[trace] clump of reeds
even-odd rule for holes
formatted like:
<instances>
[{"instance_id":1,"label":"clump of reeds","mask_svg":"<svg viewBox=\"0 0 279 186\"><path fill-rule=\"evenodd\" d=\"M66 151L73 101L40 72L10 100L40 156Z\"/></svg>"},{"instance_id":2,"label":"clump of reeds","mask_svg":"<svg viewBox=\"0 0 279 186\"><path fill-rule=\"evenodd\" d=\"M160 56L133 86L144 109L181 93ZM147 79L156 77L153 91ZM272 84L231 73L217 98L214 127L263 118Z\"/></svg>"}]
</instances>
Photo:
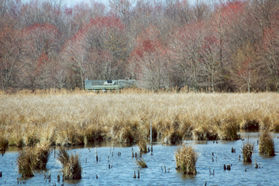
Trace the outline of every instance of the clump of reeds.
<instances>
[{"instance_id":1,"label":"clump of reeds","mask_svg":"<svg viewBox=\"0 0 279 186\"><path fill-rule=\"evenodd\" d=\"M62 165L66 165L69 161L69 156L65 149L63 148L62 148L59 150L58 159L61 163Z\"/></svg>"},{"instance_id":2,"label":"clump of reeds","mask_svg":"<svg viewBox=\"0 0 279 186\"><path fill-rule=\"evenodd\" d=\"M244 163L251 163L252 161L252 157L254 146L252 144L248 143L247 143L245 144L244 144L242 148L243 160Z\"/></svg>"},{"instance_id":3,"label":"clump of reeds","mask_svg":"<svg viewBox=\"0 0 279 186\"><path fill-rule=\"evenodd\" d=\"M257 120L253 119L245 119L247 120L243 120L240 124L240 128L243 130L250 131L258 131L260 127L259 122Z\"/></svg>"},{"instance_id":4,"label":"clump of reeds","mask_svg":"<svg viewBox=\"0 0 279 186\"><path fill-rule=\"evenodd\" d=\"M274 142L271 136L268 131L269 130L266 130L262 132L260 136L259 143L259 152L264 155L269 156L273 156L275 155Z\"/></svg>"},{"instance_id":5,"label":"clump of reeds","mask_svg":"<svg viewBox=\"0 0 279 186\"><path fill-rule=\"evenodd\" d=\"M83 145L84 143L84 137L81 133L80 126L79 128L77 124L75 125L74 126L72 123L68 124L67 130L66 128L65 130L65 134L68 139L68 140L65 144L64 142L64 146L71 145ZM66 143L68 142L69 144Z\"/></svg>"},{"instance_id":6,"label":"clump of reeds","mask_svg":"<svg viewBox=\"0 0 279 186\"><path fill-rule=\"evenodd\" d=\"M153 126L152 127L152 140L153 142L157 141L158 132L157 131L157 127ZM148 129L147 132L148 130L146 137L149 138L150 138L150 128L148 125Z\"/></svg>"},{"instance_id":7,"label":"clump of reeds","mask_svg":"<svg viewBox=\"0 0 279 186\"><path fill-rule=\"evenodd\" d=\"M133 117L125 119L124 118L120 118L122 119L116 121L112 126L111 131L112 139L116 140L118 142L126 145L130 145L134 144L141 138L145 136L143 133L146 132L143 127L143 125L140 125L139 122L140 122L139 118L131 118Z\"/></svg>"},{"instance_id":8,"label":"clump of reeds","mask_svg":"<svg viewBox=\"0 0 279 186\"><path fill-rule=\"evenodd\" d=\"M100 143L104 141L105 139L105 131L99 126L91 126L87 128L85 132L85 136L89 143Z\"/></svg>"},{"instance_id":9,"label":"clump of reeds","mask_svg":"<svg viewBox=\"0 0 279 186\"><path fill-rule=\"evenodd\" d=\"M270 116L266 116L262 118L260 124L260 129L263 130L270 130L272 127L272 118Z\"/></svg>"},{"instance_id":10,"label":"clump of reeds","mask_svg":"<svg viewBox=\"0 0 279 186\"><path fill-rule=\"evenodd\" d=\"M180 144L182 141L182 137L180 133L178 132L180 131L174 130L170 130L166 136L164 137L163 142L166 144L173 145Z\"/></svg>"},{"instance_id":11,"label":"clump of reeds","mask_svg":"<svg viewBox=\"0 0 279 186\"><path fill-rule=\"evenodd\" d=\"M26 139L25 144L29 146L35 146L36 144L40 142L38 138L34 133L29 133L31 134L27 134L27 138Z\"/></svg>"},{"instance_id":12,"label":"clump of reeds","mask_svg":"<svg viewBox=\"0 0 279 186\"><path fill-rule=\"evenodd\" d=\"M125 127L121 132L120 137L121 142L124 143L129 144L127 145L133 144L135 140L135 136L133 136L132 132L129 128Z\"/></svg>"},{"instance_id":13,"label":"clump of reeds","mask_svg":"<svg viewBox=\"0 0 279 186\"><path fill-rule=\"evenodd\" d=\"M73 155L69 156L65 149L61 148L59 152L58 159L61 163L63 166L63 171L64 179L67 180L74 180L81 179L81 173L82 171L79 160L79 156L77 155Z\"/></svg>"},{"instance_id":14,"label":"clump of reeds","mask_svg":"<svg viewBox=\"0 0 279 186\"><path fill-rule=\"evenodd\" d=\"M47 145L41 145L41 146L31 149L32 151L32 169L35 170L45 170L46 168L47 163L49 155L49 146Z\"/></svg>"},{"instance_id":15,"label":"clump of reeds","mask_svg":"<svg viewBox=\"0 0 279 186\"><path fill-rule=\"evenodd\" d=\"M34 176L32 168L32 151L30 150L24 150L20 152L17 160L18 168L18 172L23 176L21 177L25 179L28 178L32 177Z\"/></svg>"},{"instance_id":16,"label":"clump of reeds","mask_svg":"<svg viewBox=\"0 0 279 186\"><path fill-rule=\"evenodd\" d=\"M148 151L147 144L145 140L141 139L140 139L138 143L138 146L140 150L140 153L147 153Z\"/></svg>"},{"instance_id":17,"label":"clump of reeds","mask_svg":"<svg viewBox=\"0 0 279 186\"><path fill-rule=\"evenodd\" d=\"M2 137L0 137L0 151L1 153L5 153L6 149L7 151L8 145L8 140L6 138Z\"/></svg>"},{"instance_id":18,"label":"clump of reeds","mask_svg":"<svg viewBox=\"0 0 279 186\"><path fill-rule=\"evenodd\" d=\"M20 174L22 174L22 177L25 178L32 177L33 175L33 171L45 170L46 168L47 163L49 155L49 146L47 145L40 145L42 146L34 147L28 147L23 150L19 153L18 162L17 160L18 165L18 169Z\"/></svg>"},{"instance_id":19,"label":"clump of reeds","mask_svg":"<svg viewBox=\"0 0 279 186\"><path fill-rule=\"evenodd\" d=\"M275 121L277 122L274 122L272 126L272 130L277 133L279 132L279 121Z\"/></svg>"},{"instance_id":20,"label":"clump of reeds","mask_svg":"<svg viewBox=\"0 0 279 186\"><path fill-rule=\"evenodd\" d=\"M218 139L218 135L216 130L215 128L208 125L201 125L197 127L193 130L192 131L192 135L194 140L216 140Z\"/></svg>"},{"instance_id":21,"label":"clump of reeds","mask_svg":"<svg viewBox=\"0 0 279 186\"><path fill-rule=\"evenodd\" d=\"M182 117L182 121L180 126L179 131L182 137L183 138L181 139L190 138L192 137L192 133L193 127L190 122L183 118Z\"/></svg>"},{"instance_id":22,"label":"clump of reeds","mask_svg":"<svg viewBox=\"0 0 279 186\"><path fill-rule=\"evenodd\" d=\"M194 175L197 173L195 164L196 164L197 159L197 155L193 148L191 146L187 146L183 145L182 147L178 149L175 155L176 159L176 166L177 170L178 170L184 173L185 174L190 175Z\"/></svg>"},{"instance_id":23,"label":"clump of reeds","mask_svg":"<svg viewBox=\"0 0 279 186\"><path fill-rule=\"evenodd\" d=\"M233 118L229 118L231 119L225 119L225 120L221 122L221 125L219 129L219 133L218 134L220 139L225 140L235 140L239 139L239 135L237 133L239 128L238 127L236 120Z\"/></svg>"},{"instance_id":24,"label":"clump of reeds","mask_svg":"<svg viewBox=\"0 0 279 186\"><path fill-rule=\"evenodd\" d=\"M24 146L24 142L22 138L13 138L11 139L10 137L9 144L11 146L15 146L19 148L22 148Z\"/></svg>"},{"instance_id":25,"label":"clump of reeds","mask_svg":"<svg viewBox=\"0 0 279 186\"><path fill-rule=\"evenodd\" d=\"M137 165L142 168L147 168L148 167L145 161L141 158L140 159L136 159Z\"/></svg>"}]
</instances>

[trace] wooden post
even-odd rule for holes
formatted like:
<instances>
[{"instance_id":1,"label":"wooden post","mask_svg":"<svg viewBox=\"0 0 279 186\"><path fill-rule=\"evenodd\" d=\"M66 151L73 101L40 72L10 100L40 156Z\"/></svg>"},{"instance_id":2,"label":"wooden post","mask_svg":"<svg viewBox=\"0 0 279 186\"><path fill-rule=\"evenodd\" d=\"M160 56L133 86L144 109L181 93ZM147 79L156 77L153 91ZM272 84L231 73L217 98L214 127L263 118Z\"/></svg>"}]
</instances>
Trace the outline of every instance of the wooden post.
<instances>
[{"instance_id":1,"label":"wooden post","mask_svg":"<svg viewBox=\"0 0 279 186\"><path fill-rule=\"evenodd\" d=\"M151 155L153 155L153 151L152 140L152 123L150 120L150 139L151 151Z\"/></svg>"}]
</instances>

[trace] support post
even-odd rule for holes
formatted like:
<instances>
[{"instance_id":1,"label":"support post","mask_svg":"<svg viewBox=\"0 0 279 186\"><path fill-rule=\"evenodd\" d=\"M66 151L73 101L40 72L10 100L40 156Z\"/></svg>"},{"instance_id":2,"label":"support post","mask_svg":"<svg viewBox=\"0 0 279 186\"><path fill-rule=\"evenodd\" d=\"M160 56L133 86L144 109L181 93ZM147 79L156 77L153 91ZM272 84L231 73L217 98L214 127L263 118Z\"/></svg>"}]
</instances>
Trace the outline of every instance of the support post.
<instances>
[{"instance_id":1,"label":"support post","mask_svg":"<svg viewBox=\"0 0 279 186\"><path fill-rule=\"evenodd\" d=\"M151 151L151 155L153 155L153 151L152 140L152 123L150 120L150 139Z\"/></svg>"}]
</instances>

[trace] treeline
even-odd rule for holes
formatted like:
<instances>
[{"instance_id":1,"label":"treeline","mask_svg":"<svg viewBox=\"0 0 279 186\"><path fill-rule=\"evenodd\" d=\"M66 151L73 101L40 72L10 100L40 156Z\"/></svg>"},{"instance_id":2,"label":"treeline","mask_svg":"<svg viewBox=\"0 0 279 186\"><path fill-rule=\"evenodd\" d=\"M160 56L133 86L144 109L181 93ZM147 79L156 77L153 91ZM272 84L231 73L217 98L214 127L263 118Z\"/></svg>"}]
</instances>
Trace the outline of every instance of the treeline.
<instances>
[{"instance_id":1,"label":"treeline","mask_svg":"<svg viewBox=\"0 0 279 186\"><path fill-rule=\"evenodd\" d=\"M71 7L66 7L53 0L31 0L24 3L19 0L0 0L0 89L4 90L15 89L32 89L65 88L70 89L83 88L85 79L137 79L138 86L151 89L163 89L188 87L193 90L214 91L279 91L279 0L241 0L220 1L209 4L198 1L195 5L191 5L185 0L110 0L108 4L103 4L92 0L89 4L81 3Z\"/></svg>"}]
</instances>

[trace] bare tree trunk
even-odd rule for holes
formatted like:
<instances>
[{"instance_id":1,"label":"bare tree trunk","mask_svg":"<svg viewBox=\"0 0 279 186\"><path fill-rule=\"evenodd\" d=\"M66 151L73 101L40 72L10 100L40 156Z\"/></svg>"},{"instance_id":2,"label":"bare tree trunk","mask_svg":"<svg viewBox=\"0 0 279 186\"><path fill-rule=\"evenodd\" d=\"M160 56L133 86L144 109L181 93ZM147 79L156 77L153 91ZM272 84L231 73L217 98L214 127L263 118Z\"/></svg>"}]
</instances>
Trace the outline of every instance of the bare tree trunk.
<instances>
[{"instance_id":1,"label":"bare tree trunk","mask_svg":"<svg viewBox=\"0 0 279 186\"><path fill-rule=\"evenodd\" d=\"M251 74L249 69L248 74L248 83L247 81L248 89L249 94L250 93L250 89L251 77L250 76Z\"/></svg>"}]
</instances>

